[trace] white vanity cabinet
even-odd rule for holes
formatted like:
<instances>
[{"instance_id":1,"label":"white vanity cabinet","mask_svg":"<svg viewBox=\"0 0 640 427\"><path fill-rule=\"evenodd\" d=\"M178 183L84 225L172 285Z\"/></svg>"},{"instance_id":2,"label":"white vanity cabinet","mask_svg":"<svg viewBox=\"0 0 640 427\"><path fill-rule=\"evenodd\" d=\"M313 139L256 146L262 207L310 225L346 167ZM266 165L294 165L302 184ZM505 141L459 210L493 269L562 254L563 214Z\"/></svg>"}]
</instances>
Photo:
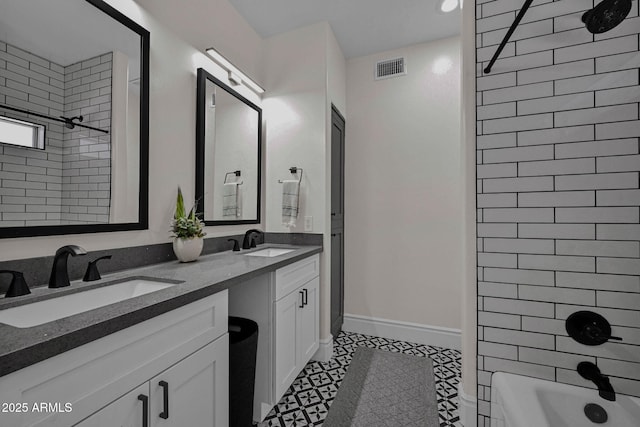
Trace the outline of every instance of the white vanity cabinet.
<instances>
[{"instance_id":1,"label":"white vanity cabinet","mask_svg":"<svg viewBox=\"0 0 640 427\"><path fill-rule=\"evenodd\" d=\"M310 257L276 270L275 275L274 325L273 329L274 339L274 371L273 382L275 402L281 398L295 379L318 349L319 345L319 254Z\"/></svg>"},{"instance_id":2,"label":"white vanity cabinet","mask_svg":"<svg viewBox=\"0 0 640 427\"><path fill-rule=\"evenodd\" d=\"M99 427L112 425L115 426L140 426L144 425L142 418L142 401L138 398L142 396L149 397L149 383L147 382L126 394L97 412L84 421L74 426L77 427ZM146 423L148 424L148 412L146 415L147 419Z\"/></svg>"},{"instance_id":3,"label":"white vanity cabinet","mask_svg":"<svg viewBox=\"0 0 640 427\"><path fill-rule=\"evenodd\" d=\"M192 427L228 426L229 394L228 382L229 350L229 338L226 334L159 375L150 381L150 427L188 426Z\"/></svg>"},{"instance_id":4,"label":"white vanity cabinet","mask_svg":"<svg viewBox=\"0 0 640 427\"><path fill-rule=\"evenodd\" d=\"M315 277L274 303L275 365L274 383L276 396L282 396L317 350L319 345L319 317L318 294L319 278Z\"/></svg>"},{"instance_id":5,"label":"white vanity cabinet","mask_svg":"<svg viewBox=\"0 0 640 427\"><path fill-rule=\"evenodd\" d=\"M256 366L256 378L254 400L254 421L262 421L273 407L281 398L294 380L319 348L319 255L316 254L230 288L229 313L233 316L245 317L257 322L259 327Z\"/></svg>"},{"instance_id":6,"label":"white vanity cabinet","mask_svg":"<svg viewBox=\"0 0 640 427\"><path fill-rule=\"evenodd\" d=\"M26 402L29 406L41 403L58 404L58 408L71 407L69 411L32 411L0 414L0 425L15 427L109 427L113 426L138 427L182 426L197 427L228 427L228 291L225 290L137 324L7 375L0 378L0 402ZM146 417L143 421L143 405L147 407ZM168 410L168 419L160 417ZM149 400L144 404L141 395Z\"/></svg>"},{"instance_id":7,"label":"white vanity cabinet","mask_svg":"<svg viewBox=\"0 0 640 427\"><path fill-rule=\"evenodd\" d=\"M151 380L138 387L79 423L75 427L137 426L144 427L179 426L228 426L228 380L221 380L228 377L228 333L216 340L184 359Z\"/></svg>"}]
</instances>

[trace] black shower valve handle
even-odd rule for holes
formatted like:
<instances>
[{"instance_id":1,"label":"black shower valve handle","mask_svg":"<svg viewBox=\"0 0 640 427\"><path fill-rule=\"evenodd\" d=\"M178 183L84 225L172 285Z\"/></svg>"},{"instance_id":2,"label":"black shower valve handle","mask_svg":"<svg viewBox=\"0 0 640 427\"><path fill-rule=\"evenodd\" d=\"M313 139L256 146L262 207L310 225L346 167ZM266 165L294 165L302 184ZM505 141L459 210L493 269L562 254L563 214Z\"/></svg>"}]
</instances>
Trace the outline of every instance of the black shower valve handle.
<instances>
[{"instance_id":1,"label":"black shower valve handle","mask_svg":"<svg viewBox=\"0 0 640 427\"><path fill-rule=\"evenodd\" d=\"M110 255L105 255L94 260L88 263L86 272L82 280L86 282L100 280L101 276L97 267L97 262L104 259L110 259L113 257Z\"/></svg>"},{"instance_id":2,"label":"black shower valve handle","mask_svg":"<svg viewBox=\"0 0 640 427\"><path fill-rule=\"evenodd\" d=\"M597 324L589 324L584 326L584 334L589 337L594 339L611 340L623 341L622 337L616 337L611 335L607 333L603 333L602 329L599 328Z\"/></svg>"},{"instance_id":3,"label":"black shower valve handle","mask_svg":"<svg viewBox=\"0 0 640 427\"><path fill-rule=\"evenodd\" d=\"M568 335L581 344L590 346L601 345L610 340L621 341L624 339L612 335L612 331L610 323L601 315L591 311L584 310L575 312L568 316L565 323L565 327Z\"/></svg>"}]
</instances>

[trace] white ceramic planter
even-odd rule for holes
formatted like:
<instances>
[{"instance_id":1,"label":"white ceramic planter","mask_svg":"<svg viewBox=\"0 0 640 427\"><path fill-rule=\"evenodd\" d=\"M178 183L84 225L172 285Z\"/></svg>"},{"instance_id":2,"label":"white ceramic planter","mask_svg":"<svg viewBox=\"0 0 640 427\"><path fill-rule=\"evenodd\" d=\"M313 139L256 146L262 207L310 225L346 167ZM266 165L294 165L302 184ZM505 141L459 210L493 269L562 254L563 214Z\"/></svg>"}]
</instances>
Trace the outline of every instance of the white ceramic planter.
<instances>
[{"instance_id":1,"label":"white ceramic planter","mask_svg":"<svg viewBox=\"0 0 640 427\"><path fill-rule=\"evenodd\" d=\"M191 262L196 260L200 255L202 251L203 247L203 238L199 237L194 238L186 239L179 238L175 238L173 242L173 249L176 256L180 262Z\"/></svg>"}]
</instances>

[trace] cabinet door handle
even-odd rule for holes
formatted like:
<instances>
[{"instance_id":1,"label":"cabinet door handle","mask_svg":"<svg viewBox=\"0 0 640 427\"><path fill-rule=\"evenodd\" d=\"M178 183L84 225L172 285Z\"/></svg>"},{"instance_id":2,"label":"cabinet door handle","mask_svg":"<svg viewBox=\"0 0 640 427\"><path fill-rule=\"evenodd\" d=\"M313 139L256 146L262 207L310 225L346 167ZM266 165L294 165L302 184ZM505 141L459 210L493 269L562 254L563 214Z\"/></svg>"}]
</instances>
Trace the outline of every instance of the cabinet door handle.
<instances>
[{"instance_id":1,"label":"cabinet door handle","mask_svg":"<svg viewBox=\"0 0 640 427\"><path fill-rule=\"evenodd\" d=\"M308 303L308 291L305 287L305 289L303 289L303 307L307 305Z\"/></svg>"},{"instance_id":2,"label":"cabinet door handle","mask_svg":"<svg viewBox=\"0 0 640 427\"><path fill-rule=\"evenodd\" d=\"M164 410L159 415L160 418L164 419L168 419L169 417L169 394L168 383L165 381L160 381L159 384L163 389L163 402Z\"/></svg>"},{"instance_id":3,"label":"cabinet door handle","mask_svg":"<svg viewBox=\"0 0 640 427\"><path fill-rule=\"evenodd\" d=\"M142 403L142 427L149 427L148 420L148 396L144 395L145 394L141 394L137 396L139 397L138 398Z\"/></svg>"},{"instance_id":4,"label":"cabinet door handle","mask_svg":"<svg viewBox=\"0 0 640 427\"><path fill-rule=\"evenodd\" d=\"M303 308L304 306L304 295L303 291L299 291L299 293L301 296L301 302L299 308Z\"/></svg>"}]
</instances>

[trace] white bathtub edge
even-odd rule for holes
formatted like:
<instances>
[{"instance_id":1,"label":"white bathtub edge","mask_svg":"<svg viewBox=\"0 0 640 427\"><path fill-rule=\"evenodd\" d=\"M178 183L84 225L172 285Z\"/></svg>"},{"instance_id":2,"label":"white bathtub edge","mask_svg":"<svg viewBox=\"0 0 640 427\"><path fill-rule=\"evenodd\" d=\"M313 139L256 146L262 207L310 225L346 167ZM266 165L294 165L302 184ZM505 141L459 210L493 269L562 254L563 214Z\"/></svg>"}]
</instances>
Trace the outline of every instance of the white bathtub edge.
<instances>
[{"instance_id":1,"label":"white bathtub edge","mask_svg":"<svg viewBox=\"0 0 640 427\"><path fill-rule=\"evenodd\" d=\"M477 398L473 396L468 395L464 393L461 381L458 385L459 410L460 420L463 427L477 427Z\"/></svg>"}]
</instances>

